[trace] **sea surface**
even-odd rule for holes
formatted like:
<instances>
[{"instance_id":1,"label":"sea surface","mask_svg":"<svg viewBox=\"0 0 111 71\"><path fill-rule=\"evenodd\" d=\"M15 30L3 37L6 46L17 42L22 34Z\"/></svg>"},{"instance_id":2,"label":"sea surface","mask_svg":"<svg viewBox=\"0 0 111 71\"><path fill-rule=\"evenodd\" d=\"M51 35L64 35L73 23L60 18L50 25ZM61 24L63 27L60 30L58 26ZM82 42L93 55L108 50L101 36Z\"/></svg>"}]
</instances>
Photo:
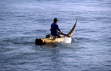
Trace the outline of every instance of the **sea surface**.
<instances>
[{"instance_id":1,"label":"sea surface","mask_svg":"<svg viewBox=\"0 0 111 71\"><path fill-rule=\"evenodd\" d=\"M111 71L111 0L1 0L0 3L0 71ZM70 44L62 44L64 43L58 44L39 46L34 44L36 38L41 38L45 37L46 34L50 33L50 26L54 17L56 17L59 19L58 24L61 30L65 33L69 32L76 19L78 20L76 29L76 33L74 34L72 43Z\"/></svg>"}]
</instances>

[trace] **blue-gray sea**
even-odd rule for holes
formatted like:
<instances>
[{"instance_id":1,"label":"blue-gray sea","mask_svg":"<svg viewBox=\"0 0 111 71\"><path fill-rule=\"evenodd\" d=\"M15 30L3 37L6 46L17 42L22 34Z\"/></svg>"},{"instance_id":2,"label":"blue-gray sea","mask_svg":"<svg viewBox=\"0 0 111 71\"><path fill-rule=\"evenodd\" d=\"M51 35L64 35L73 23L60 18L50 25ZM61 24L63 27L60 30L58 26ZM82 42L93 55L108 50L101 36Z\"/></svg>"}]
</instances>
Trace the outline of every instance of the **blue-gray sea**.
<instances>
[{"instance_id":1,"label":"blue-gray sea","mask_svg":"<svg viewBox=\"0 0 111 71\"><path fill-rule=\"evenodd\" d=\"M111 71L111 0L1 0L0 3L0 71ZM59 19L58 24L61 30L66 33L71 29L73 24L74 24L76 17L78 21L76 28L76 32L73 37L73 40L71 44L58 44L39 46L34 44L35 39L37 38L41 38L45 37L46 34L50 33L50 26L52 22L54 17L56 17Z\"/></svg>"}]
</instances>

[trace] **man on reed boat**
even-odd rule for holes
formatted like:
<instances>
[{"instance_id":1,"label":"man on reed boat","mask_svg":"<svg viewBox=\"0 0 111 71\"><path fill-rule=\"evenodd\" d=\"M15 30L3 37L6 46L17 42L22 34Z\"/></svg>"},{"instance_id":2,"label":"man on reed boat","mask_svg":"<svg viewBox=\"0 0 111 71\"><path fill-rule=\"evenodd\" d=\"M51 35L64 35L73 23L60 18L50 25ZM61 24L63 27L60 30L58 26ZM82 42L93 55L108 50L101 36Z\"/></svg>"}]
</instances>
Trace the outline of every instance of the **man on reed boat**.
<instances>
[{"instance_id":1,"label":"man on reed boat","mask_svg":"<svg viewBox=\"0 0 111 71\"><path fill-rule=\"evenodd\" d=\"M60 35L66 35L62 32L61 31L58 26L57 21L58 23L58 19L56 17L55 19L54 17L53 22L51 25L51 30L50 28L51 34L51 36L56 37L60 37Z\"/></svg>"}]
</instances>

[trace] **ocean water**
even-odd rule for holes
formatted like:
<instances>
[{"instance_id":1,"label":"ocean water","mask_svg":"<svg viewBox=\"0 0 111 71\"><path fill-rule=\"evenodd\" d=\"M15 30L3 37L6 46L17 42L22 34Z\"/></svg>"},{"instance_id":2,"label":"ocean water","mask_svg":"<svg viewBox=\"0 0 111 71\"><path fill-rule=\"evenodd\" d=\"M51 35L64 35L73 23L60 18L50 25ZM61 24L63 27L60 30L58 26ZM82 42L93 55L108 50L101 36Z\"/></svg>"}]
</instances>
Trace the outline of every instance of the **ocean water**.
<instances>
[{"instance_id":1,"label":"ocean water","mask_svg":"<svg viewBox=\"0 0 111 71\"><path fill-rule=\"evenodd\" d=\"M111 0L60 0L4 0L0 1L0 71L111 71ZM50 45L38 46L34 44L35 39L38 38L43 38L47 34L50 32L50 26L54 17L57 17L59 20L58 24L61 30L66 33L68 32L74 23L77 17L78 21L75 35L73 36L73 40L71 44L58 44Z\"/></svg>"}]
</instances>

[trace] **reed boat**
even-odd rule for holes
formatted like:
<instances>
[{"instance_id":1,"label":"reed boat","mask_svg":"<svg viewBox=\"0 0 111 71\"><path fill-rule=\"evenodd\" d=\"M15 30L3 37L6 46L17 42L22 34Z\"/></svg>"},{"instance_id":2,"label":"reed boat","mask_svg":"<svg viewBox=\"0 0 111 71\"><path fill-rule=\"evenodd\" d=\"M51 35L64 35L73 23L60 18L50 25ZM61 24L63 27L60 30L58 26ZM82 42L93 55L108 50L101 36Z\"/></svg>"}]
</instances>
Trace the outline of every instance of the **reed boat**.
<instances>
[{"instance_id":1,"label":"reed boat","mask_svg":"<svg viewBox=\"0 0 111 71\"><path fill-rule=\"evenodd\" d=\"M61 35L61 37L50 37L42 38L38 38L35 40L35 44L38 45L50 44L61 43L71 43L73 35L75 34L75 30L77 22L77 19L75 23L69 32L68 31L67 36Z\"/></svg>"}]
</instances>

